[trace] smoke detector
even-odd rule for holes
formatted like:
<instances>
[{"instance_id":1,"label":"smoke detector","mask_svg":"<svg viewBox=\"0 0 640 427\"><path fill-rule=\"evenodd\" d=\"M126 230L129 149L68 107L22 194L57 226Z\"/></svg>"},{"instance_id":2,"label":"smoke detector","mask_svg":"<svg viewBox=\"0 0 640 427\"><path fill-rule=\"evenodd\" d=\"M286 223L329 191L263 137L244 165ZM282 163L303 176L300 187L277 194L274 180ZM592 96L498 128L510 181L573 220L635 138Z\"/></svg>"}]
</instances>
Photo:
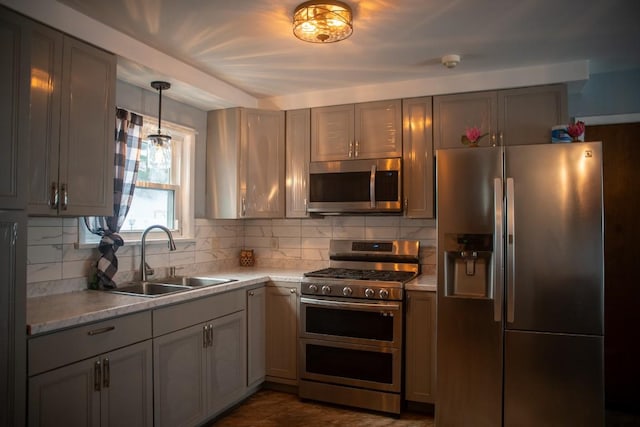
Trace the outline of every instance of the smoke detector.
<instances>
[{"instance_id":1,"label":"smoke detector","mask_svg":"<svg viewBox=\"0 0 640 427\"><path fill-rule=\"evenodd\" d=\"M443 56L441 60L443 65L449 69L454 68L460 63L460 59L461 59L460 55L454 54L449 54L444 56Z\"/></svg>"}]
</instances>

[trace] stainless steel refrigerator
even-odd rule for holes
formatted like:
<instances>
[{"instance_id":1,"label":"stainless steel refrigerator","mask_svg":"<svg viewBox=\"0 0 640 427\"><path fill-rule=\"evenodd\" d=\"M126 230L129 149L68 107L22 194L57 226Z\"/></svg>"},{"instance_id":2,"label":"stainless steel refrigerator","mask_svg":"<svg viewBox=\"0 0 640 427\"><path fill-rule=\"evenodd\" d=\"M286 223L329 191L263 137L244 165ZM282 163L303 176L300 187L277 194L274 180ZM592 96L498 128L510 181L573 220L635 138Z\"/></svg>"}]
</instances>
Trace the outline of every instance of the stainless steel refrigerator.
<instances>
[{"instance_id":1,"label":"stainless steel refrigerator","mask_svg":"<svg viewBox=\"0 0 640 427\"><path fill-rule=\"evenodd\" d=\"M437 151L438 286L436 422L437 426L602 426L604 422L603 337L604 330L602 152L600 142L501 147L460 148Z\"/></svg>"}]
</instances>

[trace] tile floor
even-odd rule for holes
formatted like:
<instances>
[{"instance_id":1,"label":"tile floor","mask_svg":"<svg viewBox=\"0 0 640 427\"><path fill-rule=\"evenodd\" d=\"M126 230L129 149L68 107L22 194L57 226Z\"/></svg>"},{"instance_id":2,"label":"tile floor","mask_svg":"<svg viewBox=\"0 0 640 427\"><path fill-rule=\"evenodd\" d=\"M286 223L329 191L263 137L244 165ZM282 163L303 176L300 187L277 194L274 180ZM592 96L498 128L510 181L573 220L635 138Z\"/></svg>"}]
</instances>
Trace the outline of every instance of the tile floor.
<instances>
[{"instance_id":1,"label":"tile floor","mask_svg":"<svg viewBox=\"0 0 640 427\"><path fill-rule=\"evenodd\" d=\"M272 390L261 390L249 398L240 405L220 418L212 422L209 426L222 427L249 427L253 426L268 427L284 426L289 427L303 426L307 427L320 426L347 426L354 427L358 426L377 427L431 427L435 425L433 417L429 415L411 412L404 412L399 418L383 414L309 401L301 401L296 395Z\"/></svg>"}]
</instances>

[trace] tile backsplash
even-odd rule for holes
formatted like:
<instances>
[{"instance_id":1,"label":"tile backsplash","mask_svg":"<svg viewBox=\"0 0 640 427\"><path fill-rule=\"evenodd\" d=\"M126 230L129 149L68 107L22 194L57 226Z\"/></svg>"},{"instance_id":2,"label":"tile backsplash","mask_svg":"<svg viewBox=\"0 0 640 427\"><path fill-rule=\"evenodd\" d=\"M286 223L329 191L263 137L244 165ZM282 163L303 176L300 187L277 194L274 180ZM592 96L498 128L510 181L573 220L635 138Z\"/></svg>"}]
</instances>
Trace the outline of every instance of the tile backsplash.
<instances>
[{"instance_id":1,"label":"tile backsplash","mask_svg":"<svg viewBox=\"0 0 640 427\"><path fill-rule=\"evenodd\" d=\"M155 271L155 277L165 277L170 266L177 267L176 275L190 275L237 267L240 248L255 249L256 267L267 268L292 268L304 270L311 270L327 266L329 241L333 239L420 239L420 259L423 273L435 273L436 257L436 229L434 220L416 220L399 217L386 217L342 216L312 219L217 220L196 219L195 239L177 242L177 250L170 253L165 240L147 242L147 262ZM29 218L28 230L27 297L85 290L99 254L97 247L78 247L78 218L37 218ZM140 245L126 243L116 253L119 269L114 280L118 283L136 279L140 261Z\"/></svg>"}]
</instances>

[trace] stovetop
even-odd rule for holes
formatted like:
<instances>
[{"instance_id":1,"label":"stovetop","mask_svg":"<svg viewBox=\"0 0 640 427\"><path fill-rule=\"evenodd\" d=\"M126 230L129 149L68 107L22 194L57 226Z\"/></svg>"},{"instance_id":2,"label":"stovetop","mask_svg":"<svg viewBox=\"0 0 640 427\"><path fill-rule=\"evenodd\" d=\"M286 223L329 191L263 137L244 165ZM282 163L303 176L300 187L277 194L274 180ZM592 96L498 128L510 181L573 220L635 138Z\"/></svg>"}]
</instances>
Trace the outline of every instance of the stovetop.
<instances>
[{"instance_id":1,"label":"stovetop","mask_svg":"<svg viewBox=\"0 0 640 427\"><path fill-rule=\"evenodd\" d=\"M404 271L392 271L380 270L358 269L340 268L331 267L310 272L304 274L305 277L359 280L387 281L404 283L416 276L416 272Z\"/></svg>"}]
</instances>

